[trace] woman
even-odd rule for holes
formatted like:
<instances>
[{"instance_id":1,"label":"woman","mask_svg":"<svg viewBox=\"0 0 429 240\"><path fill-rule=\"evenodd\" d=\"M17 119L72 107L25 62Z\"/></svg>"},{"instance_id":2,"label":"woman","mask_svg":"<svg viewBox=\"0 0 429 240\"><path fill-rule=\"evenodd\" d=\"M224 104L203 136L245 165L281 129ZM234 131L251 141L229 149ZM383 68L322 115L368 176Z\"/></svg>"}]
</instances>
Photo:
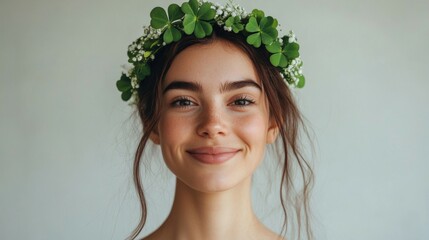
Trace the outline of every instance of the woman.
<instances>
[{"instance_id":1,"label":"woman","mask_svg":"<svg viewBox=\"0 0 429 240\"><path fill-rule=\"evenodd\" d=\"M254 213L251 203L251 176L264 157L265 148L276 141L280 147L279 158L283 170L280 195L285 217L283 235L287 233L288 220L296 219L298 224L298 239L301 239L301 223L309 240L313 237L309 223L308 195L312 180L312 172L298 149L298 130L302 120L289 88L293 86L302 87L304 83L296 40L293 34L278 39L277 21L271 17L265 17L262 11L256 10L247 15L242 8L230 4L225 7L211 3L192 0L180 6L173 4L168 7L168 15L161 7L151 11L151 26L147 28L143 36L130 45L128 54L134 67L125 73L117 83L123 99L134 101L143 125L143 134L134 160L134 179L141 202L142 214L139 224L129 238L134 240L142 229L146 220L146 205L139 173L142 154L148 140L160 146L165 163L176 176L176 189L172 210L163 224L145 239L283 239L282 234L275 233L261 223ZM295 196L289 193L293 192L292 166L297 163L300 168L304 182L304 189ZM289 214L289 205L294 206L295 216Z\"/></svg>"}]
</instances>

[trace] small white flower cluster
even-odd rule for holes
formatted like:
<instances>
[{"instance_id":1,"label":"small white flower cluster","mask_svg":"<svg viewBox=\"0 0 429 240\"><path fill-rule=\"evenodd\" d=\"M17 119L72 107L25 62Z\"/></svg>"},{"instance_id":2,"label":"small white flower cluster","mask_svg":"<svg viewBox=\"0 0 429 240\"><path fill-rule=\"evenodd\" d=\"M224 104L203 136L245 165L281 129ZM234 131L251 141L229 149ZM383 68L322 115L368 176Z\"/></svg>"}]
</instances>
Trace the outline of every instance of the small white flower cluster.
<instances>
[{"instance_id":1,"label":"small white flower cluster","mask_svg":"<svg viewBox=\"0 0 429 240\"><path fill-rule=\"evenodd\" d=\"M303 73L302 68L303 63L301 59L298 57L291 61L291 62L285 70L285 78L291 80L293 85L295 86L297 85L299 81L299 77L301 77Z\"/></svg>"},{"instance_id":2,"label":"small white flower cluster","mask_svg":"<svg viewBox=\"0 0 429 240\"><path fill-rule=\"evenodd\" d=\"M137 40L130 45L128 49L135 57L132 58L132 61L135 62L141 61L144 59L151 58L152 61L154 59L154 55L149 53L150 54L146 53L142 48L144 47L142 45L148 40L150 40L159 39L162 33L162 29L157 29L153 28L150 26L144 26L143 29L144 34Z\"/></svg>"},{"instance_id":3,"label":"small white flower cluster","mask_svg":"<svg viewBox=\"0 0 429 240\"><path fill-rule=\"evenodd\" d=\"M214 18L218 25L222 27L223 26L225 31L232 31L232 27L227 27L223 25L225 25L225 21L230 17L234 17L238 16L241 19L246 18L249 14L244 10L245 9L237 4L233 4L231 1L230 3L228 3L224 6L218 3L214 3L211 8L215 10L216 12L215 16Z\"/></svg>"},{"instance_id":4,"label":"small white flower cluster","mask_svg":"<svg viewBox=\"0 0 429 240\"><path fill-rule=\"evenodd\" d=\"M139 100L138 92L135 88L135 90L133 90L131 97L129 101L129 105L128 103L129 106L137 105L137 104Z\"/></svg>"},{"instance_id":5,"label":"small white flower cluster","mask_svg":"<svg viewBox=\"0 0 429 240\"><path fill-rule=\"evenodd\" d=\"M230 27L224 26L224 30L230 32L232 31L232 27Z\"/></svg>"},{"instance_id":6,"label":"small white flower cluster","mask_svg":"<svg viewBox=\"0 0 429 240\"><path fill-rule=\"evenodd\" d=\"M133 76L134 67L132 65L128 64L125 64L121 65L121 66L123 70L122 73L126 75L127 77L131 79L131 85L133 89L138 89L139 87L139 82L136 76L134 74Z\"/></svg>"},{"instance_id":7,"label":"small white flower cluster","mask_svg":"<svg viewBox=\"0 0 429 240\"><path fill-rule=\"evenodd\" d=\"M133 89L138 89L139 87L139 83L137 79L138 78L134 76L134 77L131 78L131 85Z\"/></svg>"},{"instance_id":8,"label":"small white flower cluster","mask_svg":"<svg viewBox=\"0 0 429 240\"><path fill-rule=\"evenodd\" d=\"M297 39L293 31L289 31L289 34L287 35L288 37L288 42L290 43L297 42Z\"/></svg>"},{"instance_id":9,"label":"small white flower cluster","mask_svg":"<svg viewBox=\"0 0 429 240\"><path fill-rule=\"evenodd\" d=\"M132 72L133 70L133 66L129 64L123 64L122 66L121 64L122 69L122 73L126 75L127 77L131 77Z\"/></svg>"},{"instance_id":10,"label":"small white flower cluster","mask_svg":"<svg viewBox=\"0 0 429 240\"><path fill-rule=\"evenodd\" d=\"M162 29L155 29L150 26L143 26L143 35L129 46L128 49L134 57L131 60L135 63L140 62L144 59L146 61L149 59L154 61L155 56L151 52L147 52L143 50L143 45L146 41L151 40L159 39L162 33ZM137 95L137 90L139 87L139 82L136 75L132 73L134 72L134 67L128 67L124 65L123 67L127 71L123 73L131 79L131 84L133 91L132 98L136 99Z\"/></svg>"},{"instance_id":11,"label":"small white flower cluster","mask_svg":"<svg viewBox=\"0 0 429 240\"><path fill-rule=\"evenodd\" d=\"M150 26L145 26L144 25L143 30L144 33L140 39L143 41L146 41L148 39L158 39L159 37L162 33L162 29L156 29Z\"/></svg>"}]
</instances>

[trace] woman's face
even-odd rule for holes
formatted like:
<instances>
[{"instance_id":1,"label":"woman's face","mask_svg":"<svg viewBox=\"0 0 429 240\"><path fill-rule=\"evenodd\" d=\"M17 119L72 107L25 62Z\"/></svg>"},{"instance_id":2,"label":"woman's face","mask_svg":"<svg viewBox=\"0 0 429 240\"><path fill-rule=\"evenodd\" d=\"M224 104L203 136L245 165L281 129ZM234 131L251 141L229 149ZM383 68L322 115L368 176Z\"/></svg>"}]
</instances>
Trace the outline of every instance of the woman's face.
<instances>
[{"instance_id":1,"label":"woman's face","mask_svg":"<svg viewBox=\"0 0 429 240\"><path fill-rule=\"evenodd\" d=\"M213 192L227 190L249 179L256 168L263 158L266 144L271 143L275 140L277 130L270 120L268 106L262 86L251 61L247 55L235 46L223 40L218 40L206 45L194 45L187 48L177 55L165 77L162 87L163 92L161 106L161 113L158 125L151 138L155 143L160 145L165 163L181 182L198 191L205 192Z\"/></svg>"}]
</instances>

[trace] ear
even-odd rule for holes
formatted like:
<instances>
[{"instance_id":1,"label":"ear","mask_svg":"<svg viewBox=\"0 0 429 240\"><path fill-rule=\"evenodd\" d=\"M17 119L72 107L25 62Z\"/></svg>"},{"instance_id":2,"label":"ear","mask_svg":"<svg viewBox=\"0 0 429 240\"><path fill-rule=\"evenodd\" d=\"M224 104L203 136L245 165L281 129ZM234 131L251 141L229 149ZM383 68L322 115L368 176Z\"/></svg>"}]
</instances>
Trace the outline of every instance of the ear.
<instances>
[{"instance_id":1,"label":"ear","mask_svg":"<svg viewBox=\"0 0 429 240\"><path fill-rule=\"evenodd\" d=\"M160 143L159 133L157 128L154 128L149 137L152 142L157 145L161 144Z\"/></svg>"},{"instance_id":2,"label":"ear","mask_svg":"<svg viewBox=\"0 0 429 240\"><path fill-rule=\"evenodd\" d=\"M270 124L267 133L266 143L269 144L274 143L278 135L279 131L277 125L274 120L275 119L271 119L270 122Z\"/></svg>"}]
</instances>

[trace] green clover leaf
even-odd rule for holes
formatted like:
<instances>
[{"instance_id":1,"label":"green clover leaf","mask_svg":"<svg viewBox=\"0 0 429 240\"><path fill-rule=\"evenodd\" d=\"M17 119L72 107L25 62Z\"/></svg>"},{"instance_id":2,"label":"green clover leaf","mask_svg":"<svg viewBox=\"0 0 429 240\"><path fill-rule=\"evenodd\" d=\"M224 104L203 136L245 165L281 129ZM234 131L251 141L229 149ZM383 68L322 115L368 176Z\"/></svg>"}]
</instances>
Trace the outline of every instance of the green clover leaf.
<instances>
[{"instance_id":1,"label":"green clover leaf","mask_svg":"<svg viewBox=\"0 0 429 240\"><path fill-rule=\"evenodd\" d=\"M138 80L140 81L151 74L150 68L147 64L141 63L137 63L135 66L134 70Z\"/></svg>"},{"instance_id":2,"label":"green clover leaf","mask_svg":"<svg viewBox=\"0 0 429 240\"><path fill-rule=\"evenodd\" d=\"M181 8L185 15L183 22L184 32L189 35L193 33L198 38L203 38L211 34L213 30L212 26L208 21L213 20L216 13L214 9L211 8L212 4L207 2L203 3L199 8L197 0L189 0L188 2L183 3Z\"/></svg>"},{"instance_id":3,"label":"green clover leaf","mask_svg":"<svg viewBox=\"0 0 429 240\"><path fill-rule=\"evenodd\" d=\"M197 14L198 19L208 21L213 20L216 13L215 10L211 8L212 4L205 2L206 3L202 4L198 12L198 16Z\"/></svg>"},{"instance_id":4,"label":"green clover leaf","mask_svg":"<svg viewBox=\"0 0 429 240\"><path fill-rule=\"evenodd\" d=\"M265 13L261 10L257 9L253 9L251 14L249 15L254 17L259 21L261 21L262 18L265 17Z\"/></svg>"},{"instance_id":5,"label":"green clover leaf","mask_svg":"<svg viewBox=\"0 0 429 240\"><path fill-rule=\"evenodd\" d=\"M122 92L121 97L123 101L127 101L131 98L132 94L132 90L127 90L129 91Z\"/></svg>"},{"instance_id":6,"label":"green clover leaf","mask_svg":"<svg viewBox=\"0 0 429 240\"><path fill-rule=\"evenodd\" d=\"M173 27L169 27L171 28L167 28L163 35L163 41L167 44L168 44L174 41L175 42L181 39L182 34L181 33L179 30Z\"/></svg>"},{"instance_id":7,"label":"green clover leaf","mask_svg":"<svg viewBox=\"0 0 429 240\"><path fill-rule=\"evenodd\" d=\"M180 40L182 36L181 32L173 25L174 22L182 18L184 14L178 4L171 4L168 8L168 16L164 9L160 7L157 7L152 10L150 14L151 18L151 26L156 29L161 29L166 28L163 34L163 41L167 44L171 43L171 42Z\"/></svg>"},{"instance_id":8,"label":"green clover leaf","mask_svg":"<svg viewBox=\"0 0 429 240\"><path fill-rule=\"evenodd\" d=\"M244 25L241 22L241 21L240 17L236 16L235 17L231 16L226 20L225 25L225 26L230 27L232 27L232 30L236 33L238 33L244 29Z\"/></svg>"},{"instance_id":9,"label":"green clover leaf","mask_svg":"<svg viewBox=\"0 0 429 240\"><path fill-rule=\"evenodd\" d=\"M295 58L299 57L299 44L295 42L291 42L293 43L287 43L284 48L283 51L289 60L295 59Z\"/></svg>"},{"instance_id":10,"label":"green clover leaf","mask_svg":"<svg viewBox=\"0 0 429 240\"><path fill-rule=\"evenodd\" d=\"M251 32L255 32L260 31L259 25L257 19L254 17L250 17L248 23L246 25L246 31Z\"/></svg>"},{"instance_id":11,"label":"green clover leaf","mask_svg":"<svg viewBox=\"0 0 429 240\"><path fill-rule=\"evenodd\" d=\"M282 67L286 67L288 63L287 58L283 51L283 50L279 41L275 41L270 45L266 45L266 50L267 48L268 52L273 53L270 57L270 61L272 65L278 67L278 66Z\"/></svg>"},{"instance_id":12,"label":"green clover leaf","mask_svg":"<svg viewBox=\"0 0 429 240\"><path fill-rule=\"evenodd\" d=\"M168 8L168 13L171 24L172 23L177 20L181 19L184 15L184 14L181 10L180 6L176 4L170 4Z\"/></svg>"},{"instance_id":13,"label":"green clover leaf","mask_svg":"<svg viewBox=\"0 0 429 240\"><path fill-rule=\"evenodd\" d=\"M117 88L121 93L122 91L121 97L123 101L127 101L131 98L132 92L131 79L129 78L124 74L122 74L120 80L119 79L116 83Z\"/></svg>"},{"instance_id":14,"label":"green clover leaf","mask_svg":"<svg viewBox=\"0 0 429 240\"><path fill-rule=\"evenodd\" d=\"M167 24L168 26L169 21L168 17L164 9L160 7L155 7L150 13L151 21L150 23L153 28L158 29L164 28Z\"/></svg>"},{"instance_id":15,"label":"green clover leaf","mask_svg":"<svg viewBox=\"0 0 429 240\"><path fill-rule=\"evenodd\" d=\"M259 48L261 44L261 38L259 33L254 33L256 34L253 34L247 37L247 42L251 45L252 45L257 48Z\"/></svg>"},{"instance_id":16,"label":"green clover leaf","mask_svg":"<svg viewBox=\"0 0 429 240\"><path fill-rule=\"evenodd\" d=\"M198 1L196 0L191 0L187 3L183 3L181 7L182 11L186 14L190 14L196 16L198 12Z\"/></svg>"},{"instance_id":17,"label":"green clover leaf","mask_svg":"<svg viewBox=\"0 0 429 240\"><path fill-rule=\"evenodd\" d=\"M278 33L276 28L278 24L277 20L269 16L267 17L262 17L259 23L256 17L252 16L249 20L245 27L246 31L252 34L247 37L247 42L257 48L260 48L261 42L266 45L271 45L277 37Z\"/></svg>"},{"instance_id":18,"label":"green clover leaf","mask_svg":"<svg viewBox=\"0 0 429 240\"><path fill-rule=\"evenodd\" d=\"M305 84L305 77L302 75L301 74L298 78L299 80L297 86L296 84L297 88L303 88Z\"/></svg>"},{"instance_id":19,"label":"green clover leaf","mask_svg":"<svg viewBox=\"0 0 429 240\"><path fill-rule=\"evenodd\" d=\"M274 54L270 56L270 61L275 67L279 66L283 68L287 66L288 62L288 60L292 60L298 57L299 57L299 46L296 42L290 43L286 43L282 49L282 47L280 42L279 41L275 41L270 45L266 45L266 49L271 53L273 53Z\"/></svg>"},{"instance_id":20,"label":"green clover leaf","mask_svg":"<svg viewBox=\"0 0 429 240\"><path fill-rule=\"evenodd\" d=\"M131 79L129 78L123 73L121 76L121 77L116 83L117 89L122 92L130 90L132 88L131 83Z\"/></svg>"},{"instance_id":21,"label":"green clover leaf","mask_svg":"<svg viewBox=\"0 0 429 240\"><path fill-rule=\"evenodd\" d=\"M143 63L139 63L135 65L134 70L135 73L137 77L137 79L141 81L142 80L146 77L150 75L150 69L149 65Z\"/></svg>"}]
</instances>

